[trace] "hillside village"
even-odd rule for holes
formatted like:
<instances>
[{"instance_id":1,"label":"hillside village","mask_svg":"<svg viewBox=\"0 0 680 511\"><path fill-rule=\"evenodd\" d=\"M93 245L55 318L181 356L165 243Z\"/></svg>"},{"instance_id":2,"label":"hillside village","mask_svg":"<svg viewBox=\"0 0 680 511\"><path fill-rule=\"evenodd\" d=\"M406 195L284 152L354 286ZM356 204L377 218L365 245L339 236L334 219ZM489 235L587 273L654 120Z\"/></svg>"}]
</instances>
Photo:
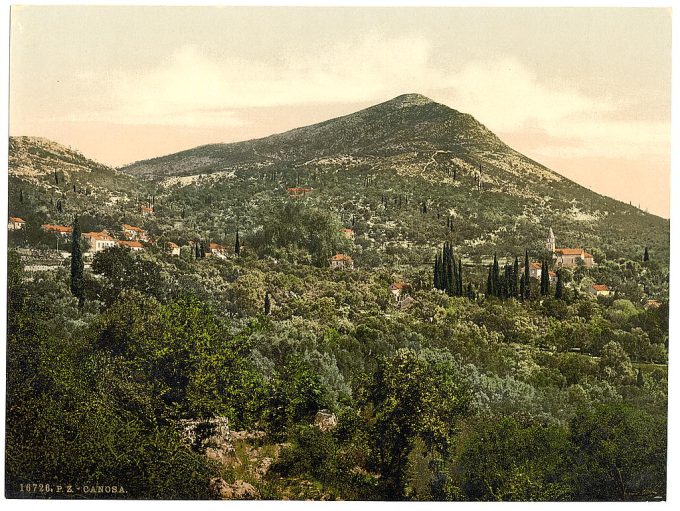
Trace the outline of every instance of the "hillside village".
<instances>
[{"instance_id":1,"label":"hillside village","mask_svg":"<svg viewBox=\"0 0 680 511\"><path fill-rule=\"evenodd\" d=\"M25 481L114 480L126 490L115 498L381 500L657 500L665 498L667 408L669 221L585 189L515 151L470 116L412 94L327 122L252 141L204 146L112 170L52 141L28 137L10 138L8 249L8 488Z\"/></svg>"}]
</instances>

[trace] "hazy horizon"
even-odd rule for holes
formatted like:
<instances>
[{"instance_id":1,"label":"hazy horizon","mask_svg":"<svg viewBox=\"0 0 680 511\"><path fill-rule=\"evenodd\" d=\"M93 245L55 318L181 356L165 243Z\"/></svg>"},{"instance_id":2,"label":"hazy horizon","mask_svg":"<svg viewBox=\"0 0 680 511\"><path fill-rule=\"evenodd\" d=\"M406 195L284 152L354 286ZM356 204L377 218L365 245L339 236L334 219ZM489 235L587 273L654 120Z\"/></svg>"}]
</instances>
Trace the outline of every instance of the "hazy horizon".
<instances>
[{"instance_id":1,"label":"hazy horizon","mask_svg":"<svg viewBox=\"0 0 680 511\"><path fill-rule=\"evenodd\" d=\"M13 6L10 64L10 135L42 136L79 150L86 156L114 167L207 144L258 138L348 114L406 93L418 93L475 117L511 147L586 187L668 218L670 205L670 10L654 8L422 8L131 7Z\"/></svg>"}]
</instances>

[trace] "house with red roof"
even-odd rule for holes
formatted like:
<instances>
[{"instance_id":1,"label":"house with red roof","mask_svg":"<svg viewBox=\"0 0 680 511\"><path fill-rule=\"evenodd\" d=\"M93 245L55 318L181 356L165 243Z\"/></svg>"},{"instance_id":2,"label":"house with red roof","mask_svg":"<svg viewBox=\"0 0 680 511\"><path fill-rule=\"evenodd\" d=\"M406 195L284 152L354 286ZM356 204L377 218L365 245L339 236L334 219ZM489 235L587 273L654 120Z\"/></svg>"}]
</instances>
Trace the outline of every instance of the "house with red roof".
<instances>
[{"instance_id":1,"label":"house with red roof","mask_svg":"<svg viewBox=\"0 0 680 511\"><path fill-rule=\"evenodd\" d=\"M582 264L587 268L592 268L595 264L593 256L581 248L556 248L556 239L552 229L550 228L548 237L546 239L546 250L552 252L555 266L566 268L573 268Z\"/></svg>"},{"instance_id":2,"label":"house with red roof","mask_svg":"<svg viewBox=\"0 0 680 511\"><path fill-rule=\"evenodd\" d=\"M71 236L72 232L72 226L66 226L47 224L43 224L41 227L43 231L50 233L54 233L59 235L65 237Z\"/></svg>"},{"instance_id":3,"label":"house with red roof","mask_svg":"<svg viewBox=\"0 0 680 511\"><path fill-rule=\"evenodd\" d=\"M144 246L140 241L134 240L119 240L118 239L117 244L122 247L127 248L135 252L144 250Z\"/></svg>"},{"instance_id":4,"label":"house with red roof","mask_svg":"<svg viewBox=\"0 0 680 511\"><path fill-rule=\"evenodd\" d=\"M347 268L353 268L353 261L351 257L347 255L343 254L336 254L329 259L330 267L338 269Z\"/></svg>"},{"instance_id":5,"label":"house with red roof","mask_svg":"<svg viewBox=\"0 0 680 511\"><path fill-rule=\"evenodd\" d=\"M122 224L122 232L124 237L130 240L148 241L148 236L145 230L141 228L127 224Z\"/></svg>"},{"instance_id":6,"label":"house with red roof","mask_svg":"<svg viewBox=\"0 0 680 511\"><path fill-rule=\"evenodd\" d=\"M8 230L20 230L25 228L26 222L22 219L18 217L14 217L10 216L8 219L8 227L7 225Z\"/></svg>"},{"instance_id":7,"label":"house with red roof","mask_svg":"<svg viewBox=\"0 0 680 511\"><path fill-rule=\"evenodd\" d=\"M88 252L97 253L107 249L116 245L116 241L105 230L100 232L91 232L85 233L81 236L89 243L89 248Z\"/></svg>"},{"instance_id":8,"label":"house with red roof","mask_svg":"<svg viewBox=\"0 0 680 511\"><path fill-rule=\"evenodd\" d=\"M608 285L600 284L593 284L588 288L588 292L594 296L598 297L601 296L608 296L611 294L611 290Z\"/></svg>"}]
</instances>

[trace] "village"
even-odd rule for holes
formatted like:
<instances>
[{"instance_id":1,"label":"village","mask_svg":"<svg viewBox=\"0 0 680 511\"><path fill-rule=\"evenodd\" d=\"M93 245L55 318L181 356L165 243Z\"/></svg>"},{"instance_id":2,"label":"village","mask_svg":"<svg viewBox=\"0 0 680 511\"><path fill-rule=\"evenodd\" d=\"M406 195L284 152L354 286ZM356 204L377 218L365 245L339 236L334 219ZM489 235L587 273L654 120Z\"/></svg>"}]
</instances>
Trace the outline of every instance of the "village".
<instances>
[{"instance_id":1,"label":"village","mask_svg":"<svg viewBox=\"0 0 680 511\"><path fill-rule=\"evenodd\" d=\"M156 244L144 228L123 223L120 227L120 235L118 239L109 229L96 232L86 232L81 235L86 242L85 260L87 267L95 254L116 246L122 247L134 252L144 251L147 246ZM596 266L593 255L582 248L557 248L556 237L551 227L544 241L545 249L551 260L549 265L554 269L548 269L548 281L550 285L557 285L558 273L561 269L592 268ZM71 254L67 251L59 251L59 242L63 246L69 243L73 230L71 226L44 224L40 227L44 232L56 235L56 249L62 259L68 259ZM214 257L226 259L233 251L218 243L209 241L204 247L197 241L190 241L186 248L193 254L201 247L204 251L201 257ZM410 295L410 285L402 281L397 281L388 286L398 308L408 308L415 302ZM328 259L329 268L340 270L351 270L355 268L353 259L349 254L337 253ZM593 283L586 290L591 297L610 297L614 292L607 284ZM541 281L544 265L542 261L532 260L528 262L529 278ZM181 256L182 247L175 242L166 241L162 244L165 253L177 257ZM27 223L19 217L9 216L7 230L14 231L24 229ZM299 199L311 192L312 188L287 188L290 198ZM29 271L41 271L58 268L61 264L51 264L30 264L25 268ZM339 234L345 238L352 240L357 236L352 228L342 228ZM153 214L153 208L142 206L140 210L144 216ZM655 300L648 300L645 307L657 307L659 302ZM21 253L29 256L31 252L23 249ZM245 248L242 241L239 245L239 251ZM571 283L565 283L566 288L571 287ZM520 276L525 274L522 266Z\"/></svg>"}]
</instances>

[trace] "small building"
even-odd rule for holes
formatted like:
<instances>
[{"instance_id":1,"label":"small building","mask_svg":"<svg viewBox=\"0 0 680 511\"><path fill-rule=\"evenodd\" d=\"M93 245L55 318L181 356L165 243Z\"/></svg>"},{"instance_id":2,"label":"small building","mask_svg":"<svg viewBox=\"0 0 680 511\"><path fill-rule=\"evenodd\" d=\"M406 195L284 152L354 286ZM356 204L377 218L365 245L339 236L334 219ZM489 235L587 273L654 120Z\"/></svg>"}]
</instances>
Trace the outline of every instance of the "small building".
<instances>
[{"instance_id":1,"label":"small building","mask_svg":"<svg viewBox=\"0 0 680 511\"><path fill-rule=\"evenodd\" d=\"M144 217L145 216L153 215L154 211L153 207L141 206L140 211Z\"/></svg>"},{"instance_id":2,"label":"small building","mask_svg":"<svg viewBox=\"0 0 680 511\"><path fill-rule=\"evenodd\" d=\"M112 247L115 246L116 242L105 230L101 232L89 232L83 234L83 238L88 241L89 245L89 252L93 253L97 253Z\"/></svg>"},{"instance_id":3,"label":"small building","mask_svg":"<svg viewBox=\"0 0 680 511\"><path fill-rule=\"evenodd\" d=\"M549 278L549 282L551 285L555 285L557 282L557 276L556 272L552 271L550 271L548 272Z\"/></svg>"},{"instance_id":4,"label":"small building","mask_svg":"<svg viewBox=\"0 0 680 511\"><path fill-rule=\"evenodd\" d=\"M128 239L133 240L148 241L148 236L145 230L141 228L134 226L126 224L122 224L122 232L124 236Z\"/></svg>"},{"instance_id":5,"label":"small building","mask_svg":"<svg viewBox=\"0 0 680 511\"><path fill-rule=\"evenodd\" d=\"M532 278L539 279L541 278L542 270L542 265L541 263L536 261L531 261L533 262L529 262L529 277Z\"/></svg>"},{"instance_id":6,"label":"small building","mask_svg":"<svg viewBox=\"0 0 680 511\"><path fill-rule=\"evenodd\" d=\"M26 222L22 219L18 217L14 217L10 216L8 219L8 224L7 226L8 230L20 230L25 228Z\"/></svg>"},{"instance_id":7,"label":"small building","mask_svg":"<svg viewBox=\"0 0 680 511\"><path fill-rule=\"evenodd\" d=\"M353 239L355 238L355 234L353 230L354 229L344 228L346 229L341 229L340 232L345 238L349 239Z\"/></svg>"},{"instance_id":8,"label":"small building","mask_svg":"<svg viewBox=\"0 0 680 511\"><path fill-rule=\"evenodd\" d=\"M180 246L178 245L173 242L167 242L167 246L168 250L172 256L180 256Z\"/></svg>"},{"instance_id":9,"label":"small building","mask_svg":"<svg viewBox=\"0 0 680 511\"><path fill-rule=\"evenodd\" d=\"M589 287L588 292L594 296L598 297L603 296L605 297L610 296L611 292L610 288L606 285L602 284L594 284Z\"/></svg>"},{"instance_id":10,"label":"small building","mask_svg":"<svg viewBox=\"0 0 680 511\"><path fill-rule=\"evenodd\" d=\"M556 239L552 228L550 228L548 236L545 241L545 246L546 250L552 253L555 261L555 265L559 267L570 268L577 267L581 262L585 267L590 268L594 266L595 264L593 256L581 248L556 248Z\"/></svg>"},{"instance_id":11,"label":"small building","mask_svg":"<svg viewBox=\"0 0 680 511\"><path fill-rule=\"evenodd\" d=\"M72 227L68 226L55 225L49 224L44 224L41 226L43 231L50 233L54 233L59 235L65 237L71 236L72 232Z\"/></svg>"},{"instance_id":12,"label":"small building","mask_svg":"<svg viewBox=\"0 0 680 511\"><path fill-rule=\"evenodd\" d=\"M351 257L347 255L343 254L336 254L330 258L329 262L331 268L353 268L353 261Z\"/></svg>"},{"instance_id":13,"label":"small building","mask_svg":"<svg viewBox=\"0 0 680 511\"><path fill-rule=\"evenodd\" d=\"M402 295L407 291L408 287L407 283L401 282L396 282L389 285L389 289L393 296L398 302Z\"/></svg>"},{"instance_id":14,"label":"small building","mask_svg":"<svg viewBox=\"0 0 680 511\"><path fill-rule=\"evenodd\" d=\"M648 299L650 300L647 300L643 307L647 310L651 310L658 309L661 305L661 301L652 299Z\"/></svg>"},{"instance_id":15,"label":"small building","mask_svg":"<svg viewBox=\"0 0 680 511\"><path fill-rule=\"evenodd\" d=\"M217 243L211 242L208 246L208 250L206 256L214 255L223 258L227 257L227 248Z\"/></svg>"},{"instance_id":16,"label":"small building","mask_svg":"<svg viewBox=\"0 0 680 511\"><path fill-rule=\"evenodd\" d=\"M290 197L295 198L301 198L312 191L314 189L310 188L293 187L291 188L287 188L287 191Z\"/></svg>"},{"instance_id":17,"label":"small building","mask_svg":"<svg viewBox=\"0 0 680 511\"><path fill-rule=\"evenodd\" d=\"M578 266L581 262L586 268L590 268L594 266L594 257L581 248L558 248L554 250L553 258L554 256L556 266L566 268L573 268Z\"/></svg>"},{"instance_id":18,"label":"small building","mask_svg":"<svg viewBox=\"0 0 680 511\"><path fill-rule=\"evenodd\" d=\"M134 240L119 240L118 239L117 244L122 247L127 248L133 251L141 251L145 248L144 247L140 241Z\"/></svg>"}]
</instances>

